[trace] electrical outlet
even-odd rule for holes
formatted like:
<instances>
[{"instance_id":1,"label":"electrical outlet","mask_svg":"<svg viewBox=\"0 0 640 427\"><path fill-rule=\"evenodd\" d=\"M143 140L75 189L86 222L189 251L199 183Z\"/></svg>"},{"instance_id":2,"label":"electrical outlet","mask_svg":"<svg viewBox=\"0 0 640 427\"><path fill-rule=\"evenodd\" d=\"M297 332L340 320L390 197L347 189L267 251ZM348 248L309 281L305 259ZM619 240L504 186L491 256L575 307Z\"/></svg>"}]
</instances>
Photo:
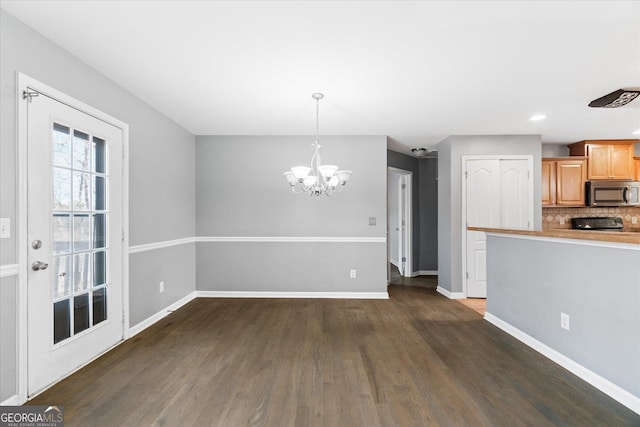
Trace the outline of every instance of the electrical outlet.
<instances>
[{"instance_id":1,"label":"electrical outlet","mask_svg":"<svg viewBox=\"0 0 640 427\"><path fill-rule=\"evenodd\" d=\"M162 293L164 292L165 285L164 281L161 281L159 284L159 292Z\"/></svg>"},{"instance_id":2,"label":"electrical outlet","mask_svg":"<svg viewBox=\"0 0 640 427\"><path fill-rule=\"evenodd\" d=\"M560 321L560 327L566 330L570 330L570 317L568 314L564 313L561 312Z\"/></svg>"},{"instance_id":3,"label":"electrical outlet","mask_svg":"<svg viewBox=\"0 0 640 427\"><path fill-rule=\"evenodd\" d=\"M561 217L559 221L560 225L564 225L565 223L565 218L563 217Z\"/></svg>"},{"instance_id":4,"label":"electrical outlet","mask_svg":"<svg viewBox=\"0 0 640 427\"><path fill-rule=\"evenodd\" d=\"M357 276L357 271L355 269L351 269L350 272L350 278L355 279Z\"/></svg>"},{"instance_id":5,"label":"electrical outlet","mask_svg":"<svg viewBox=\"0 0 640 427\"><path fill-rule=\"evenodd\" d=\"M375 217L369 217L369 225L372 226L376 226L377 220L377 218Z\"/></svg>"},{"instance_id":6,"label":"electrical outlet","mask_svg":"<svg viewBox=\"0 0 640 427\"><path fill-rule=\"evenodd\" d=\"M631 218L631 220L632 224L636 225L638 223L637 216L636 218L635 216Z\"/></svg>"},{"instance_id":7,"label":"electrical outlet","mask_svg":"<svg viewBox=\"0 0 640 427\"><path fill-rule=\"evenodd\" d=\"M10 226L10 218L0 218L0 238L9 238L11 237Z\"/></svg>"}]
</instances>

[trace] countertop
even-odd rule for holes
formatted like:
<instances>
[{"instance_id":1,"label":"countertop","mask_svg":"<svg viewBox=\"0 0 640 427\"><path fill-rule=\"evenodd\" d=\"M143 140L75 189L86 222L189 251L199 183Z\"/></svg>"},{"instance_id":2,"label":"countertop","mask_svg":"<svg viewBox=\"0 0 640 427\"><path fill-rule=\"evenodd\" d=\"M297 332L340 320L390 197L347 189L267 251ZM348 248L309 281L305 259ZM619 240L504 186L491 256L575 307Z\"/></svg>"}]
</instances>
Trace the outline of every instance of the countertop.
<instances>
[{"instance_id":1,"label":"countertop","mask_svg":"<svg viewBox=\"0 0 640 427\"><path fill-rule=\"evenodd\" d=\"M473 227L469 226L467 230L497 233L556 238L587 240L606 242L628 243L640 245L640 232L618 232L596 231L588 231L568 229L548 229L540 230L518 229L489 228L485 227Z\"/></svg>"}]
</instances>

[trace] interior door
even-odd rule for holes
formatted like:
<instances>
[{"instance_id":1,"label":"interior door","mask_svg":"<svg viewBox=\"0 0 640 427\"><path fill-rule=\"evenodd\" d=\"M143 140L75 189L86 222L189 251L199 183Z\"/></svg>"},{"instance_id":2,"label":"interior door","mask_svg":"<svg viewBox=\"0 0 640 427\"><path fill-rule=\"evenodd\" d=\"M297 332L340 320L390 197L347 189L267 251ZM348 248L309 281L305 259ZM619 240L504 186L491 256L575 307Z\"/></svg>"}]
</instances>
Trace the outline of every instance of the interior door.
<instances>
[{"instance_id":1,"label":"interior door","mask_svg":"<svg viewBox=\"0 0 640 427\"><path fill-rule=\"evenodd\" d=\"M28 119L27 224L29 273L27 286L28 310L28 393L31 397L93 359L123 339L123 211L122 130L41 94L31 100L27 108Z\"/></svg>"},{"instance_id":2,"label":"interior door","mask_svg":"<svg viewBox=\"0 0 640 427\"><path fill-rule=\"evenodd\" d=\"M405 262L406 258L405 247L406 234L405 227L405 190L406 186L405 181L405 177L403 174L398 181L398 264L399 274L404 277L405 273Z\"/></svg>"},{"instance_id":3,"label":"interior door","mask_svg":"<svg viewBox=\"0 0 640 427\"><path fill-rule=\"evenodd\" d=\"M465 164L466 214L466 226L495 228L517 228L526 229L531 228L533 195L531 183L531 160L526 158L494 158L490 159L466 159ZM467 297L474 298L486 298L486 236L484 232L466 230L466 270L465 274Z\"/></svg>"},{"instance_id":4,"label":"interior door","mask_svg":"<svg viewBox=\"0 0 640 427\"><path fill-rule=\"evenodd\" d=\"M500 189L500 180L497 159L480 159L476 160L467 160L465 173L466 185L466 226L487 227L498 227L500 223L499 195ZM467 297L486 298L486 233L478 231L466 231L467 244L466 269Z\"/></svg>"}]
</instances>

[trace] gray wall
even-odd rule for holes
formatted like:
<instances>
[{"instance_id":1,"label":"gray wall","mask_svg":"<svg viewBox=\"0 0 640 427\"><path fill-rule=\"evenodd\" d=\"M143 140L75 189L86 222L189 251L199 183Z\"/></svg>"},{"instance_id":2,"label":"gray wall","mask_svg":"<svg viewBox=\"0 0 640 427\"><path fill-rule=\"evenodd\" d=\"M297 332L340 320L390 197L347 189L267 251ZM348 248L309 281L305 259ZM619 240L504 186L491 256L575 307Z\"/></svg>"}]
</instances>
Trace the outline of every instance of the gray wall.
<instances>
[{"instance_id":1,"label":"gray wall","mask_svg":"<svg viewBox=\"0 0 640 427\"><path fill-rule=\"evenodd\" d=\"M0 278L0 385L0 402L15 394L17 389L17 372L16 354L17 325L16 321L17 315L17 277Z\"/></svg>"},{"instance_id":2,"label":"gray wall","mask_svg":"<svg viewBox=\"0 0 640 427\"><path fill-rule=\"evenodd\" d=\"M0 240L0 263L4 265L18 262L15 235L17 201L16 190L16 73L20 71L77 99L130 124L130 244L134 245L194 236L195 228L195 137L173 122L64 50L0 9L0 186L0 216L11 218L13 238ZM158 282L143 274L130 277L131 319L140 319L142 313L154 313L165 307L165 301L158 298ZM3 297L0 301L0 336L2 340L2 354L15 352L15 339L5 341L4 337L11 337L17 327L5 313L13 313L14 308L12 299ZM2 358L0 366L0 402L15 393L15 361ZM153 251L145 257L131 257L132 271L151 271L167 258ZM177 299L195 290L194 278L187 275L181 281L177 281L171 295ZM177 256L172 267L185 271L195 271L195 259ZM16 282L2 280L3 293L10 292L4 287L21 286ZM175 247L170 249L179 253L184 248Z\"/></svg>"},{"instance_id":3,"label":"gray wall","mask_svg":"<svg viewBox=\"0 0 640 427\"><path fill-rule=\"evenodd\" d=\"M438 166L438 158L425 158L419 160L419 193L420 227L419 234L420 250L419 269L423 271L438 271L438 182L437 178Z\"/></svg>"},{"instance_id":4,"label":"gray wall","mask_svg":"<svg viewBox=\"0 0 640 427\"><path fill-rule=\"evenodd\" d=\"M463 292L462 263L462 229L463 225L461 212L462 156L471 155L532 155L534 171L534 202L533 206L534 216L534 228L541 229L541 139L539 135L507 136L450 136L438 144L439 155L438 166L439 171L438 186L438 282L439 286L451 292Z\"/></svg>"},{"instance_id":5,"label":"gray wall","mask_svg":"<svg viewBox=\"0 0 640 427\"><path fill-rule=\"evenodd\" d=\"M291 193L282 173L292 166L310 163L313 138L308 136L198 136L196 140L197 236L206 237L386 237L386 136L321 136L323 162L352 170L353 174L343 193L315 200L306 195ZM253 287L267 288L271 276L280 278L271 290L300 292L305 291L386 292L386 243L318 243L311 245L284 242L273 244L257 243L198 243L197 290L235 291ZM303 280L285 272L295 272L300 269L310 276ZM363 268L358 271L358 279L349 279L349 268ZM369 226L368 217L377 217L377 226Z\"/></svg>"},{"instance_id":6,"label":"gray wall","mask_svg":"<svg viewBox=\"0 0 640 427\"><path fill-rule=\"evenodd\" d=\"M555 242L527 240L488 235L487 248L487 281L488 285L487 312L495 316L640 398L640 252L636 249L622 249ZM570 314L570 332L560 328L560 312Z\"/></svg>"}]
</instances>

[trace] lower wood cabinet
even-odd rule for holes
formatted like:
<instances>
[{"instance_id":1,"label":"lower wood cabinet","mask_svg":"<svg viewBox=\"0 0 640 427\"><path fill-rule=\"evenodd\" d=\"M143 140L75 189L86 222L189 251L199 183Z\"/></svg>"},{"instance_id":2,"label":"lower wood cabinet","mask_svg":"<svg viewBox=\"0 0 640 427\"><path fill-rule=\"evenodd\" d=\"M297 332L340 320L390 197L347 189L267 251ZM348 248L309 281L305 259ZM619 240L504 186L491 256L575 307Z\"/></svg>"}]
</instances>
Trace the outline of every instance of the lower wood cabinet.
<instances>
[{"instance_id":1,"label":"lower wood cabinet","mask_svg":"<svg viewBox=\"0 0 640 427\"><path fill-rule=\"evenodd\" d=\"M585 206L585 183L587 175L587 167L586 158L546 158L542 160L542 206Z\"/></svg>"}]
</instances>

